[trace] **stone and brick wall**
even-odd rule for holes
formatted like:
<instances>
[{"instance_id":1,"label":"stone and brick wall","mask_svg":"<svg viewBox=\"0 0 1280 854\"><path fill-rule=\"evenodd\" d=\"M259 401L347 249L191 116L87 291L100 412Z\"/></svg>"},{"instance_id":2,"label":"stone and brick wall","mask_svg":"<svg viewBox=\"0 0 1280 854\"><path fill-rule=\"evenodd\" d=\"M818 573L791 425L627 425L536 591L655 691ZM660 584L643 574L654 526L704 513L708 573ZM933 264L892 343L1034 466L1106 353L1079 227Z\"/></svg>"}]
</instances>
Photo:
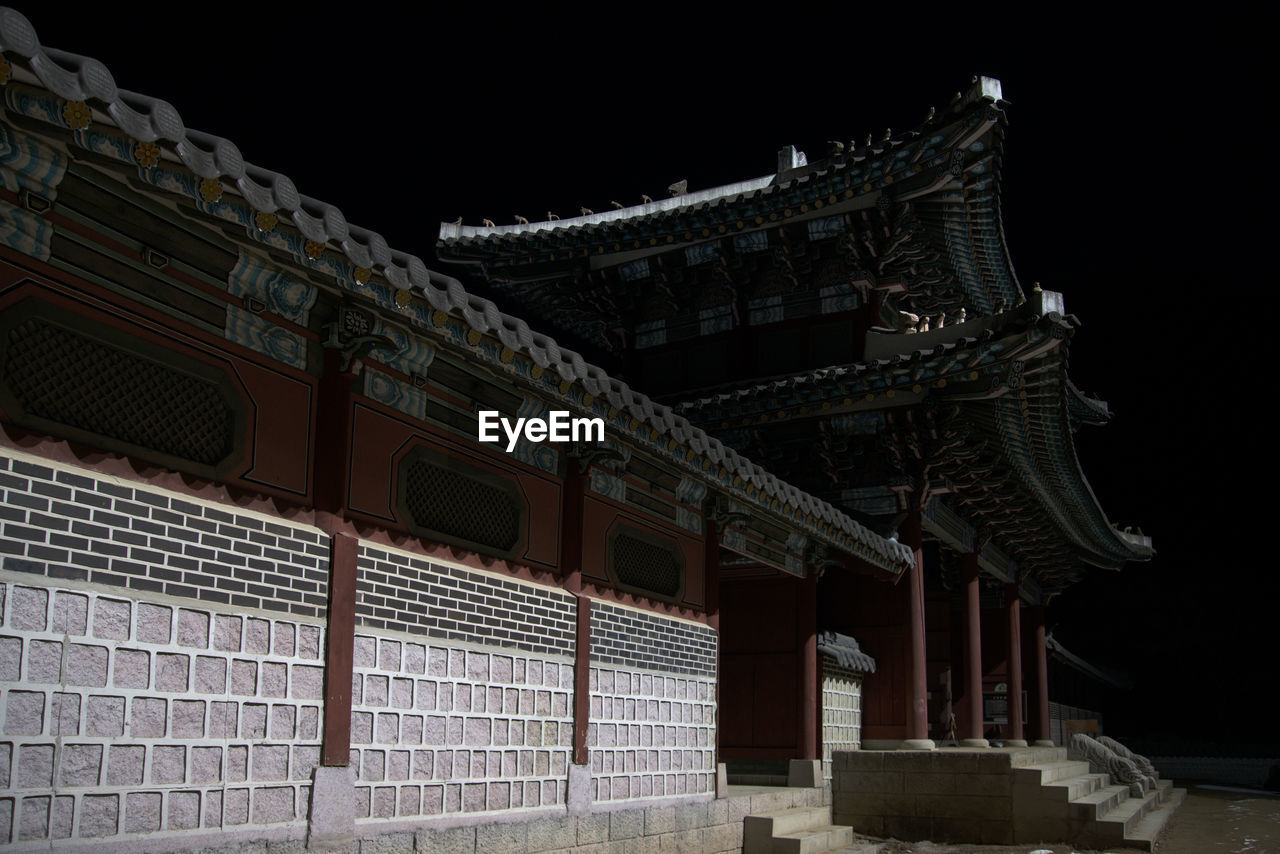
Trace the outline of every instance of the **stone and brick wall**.
<instances>
[{"instance_id":1,"label":"stone and brick wall","mask_svg":"<svg viewBox=\"0 0 1280 854\"><path fill-rule=\"evenodd\" d=\"M121 840L172 831L229 830L300 824L306 819L311 771L319 759L323 637L319 620L326 594L328 552L316 530L59 465L36 462L16 452L1 457L0 610L0 844L67 839Z\"/></svg>"},{"instance_id":2,"label":"stone and brick wall","mask_svg":"<svg viewBox=\"0 0 1280 854\"><path fill-rule=\"evenodd\" d=\"M572 738L572 702L575 605L572 597L559 590L467 568L445 565L392 549L361 546L357 580L357 620L361 627L355 639L351 754L357 777L357 820L459 815L564 806Z\"/></svg>"},{"instance_id":3,"label":"stone and brick wall","mask_svg":"<svg viewBox=\"0 0 1280 854\"><path fill-rule=\"evenodd\" d=\"M590 723L587 736L595 802L715 793L715 693L716 633L707 626L595 601L591 615Z\"/></svg>"},{"instance_id":4,"label":"stone and brick wall","mask_svg":"<svg viewBox=\"0 0 1280 854\"><path fill-rule=\"evenodd\" d=\"M6 574L2 582L4 606L0 637L0 689L3 693L0 741L0 840L16 842L68 838L111 838L164 831L229 829L305 821L311 773L319 758L319 725L323 685L320 627L251 613L229 614L179 602L137 601L89 590L25 585Z\"/></svg>"},{"instance_id":5,"label":"stone and brick wall","mask_svg":"<svg viewBox=\"0 0 1280 854\"><path fill-rule=\"evenodd\" d=\"M861 674L840 666L830 659L822 658L822 713L823 777L829 782L832 777L832 757L834 752L858 750L861 745Z\"/></svg>"}]
</instances>

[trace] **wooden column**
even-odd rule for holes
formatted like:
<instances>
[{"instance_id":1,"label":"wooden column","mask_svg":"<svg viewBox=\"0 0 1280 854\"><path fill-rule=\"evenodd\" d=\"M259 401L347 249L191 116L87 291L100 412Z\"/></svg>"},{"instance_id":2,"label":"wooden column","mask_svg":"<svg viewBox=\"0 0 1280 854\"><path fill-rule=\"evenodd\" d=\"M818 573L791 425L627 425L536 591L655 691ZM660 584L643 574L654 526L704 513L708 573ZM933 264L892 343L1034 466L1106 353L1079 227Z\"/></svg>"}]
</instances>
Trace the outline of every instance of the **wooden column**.
<instances>
[{"instance_id":1,"label":"wooden column","mask_svg":"<svg viewBox=\"0 0 1280 854\"><path fill-rule=\"evenodd\" d=\"M1033 627L1036 688L1036 725L1034 729L1036 746L1054 746L1051 724L1044 606L1036 606L1028 609L1028 615Z\"/></svg>"},{"instance_id":2,"label":"wooden column","mask_svg":"<svg viewBox=\"0 0 1280 854\"><path fill-rule=\"evenodd\" d=\"M561 506L561 573L565 589L575 595L577 615L575 643L572 763L582 766L589 762L589 753L586 741L589 727L590 697L589 693L590 625L591 600L581 593L581 573L583 498L585 476L580 469L580 461L570 455L566 461L566 467Z\"/></svg>"},{"instance_id":3,"label":"wooden column","mask_svg":"<svg viewBox=\"0 0 1280 854\"><path fill-rule=\"evenodd\" d=\"M331 537L328 619L326 629L325 693L322 766L345 766L349 764L350 748L356 581L358 539L336 532Z\"/></svg>"},{"instance_id":4,"label":"wooden column","mask_svg":"<svg viewBox=\"0 0 1280 854\"><path fill-rule=\"evenodd\" d=\"M975 552L962 555L962 574L965 596L964 650L965 664L965 698L966 720L963 742L964 746L977 747L987 747L990 743L984 738L982 693L983 679L981 640L981 616L978 556Z\"/></svg>"},{"instance_id":5,"label":"wooden column","mask_svg":"<svg viewBox=\"0 0 1280 854\"><path fill-rule=\"evenodd\" d=\"M801 694L799 732L799 758L810 760L819 758L818 747L818 724L819 692L817 658L817 574L811 570L809 575L800 581L801 586L798 604L798 618L797 623L801 678L800 685Z\"/></svg>"},{"instance_id":6,"label":"wooden column","mask_svg":"<svg viewBox=\"0 0 1280 854\"><path fill-rule=\"evenodd\" d=\"M1008 696L1007 731L1005 740L1006 746L1026 746L1022 713L1022 673L1021 650L1020 600L1019 585L1015 582L1006 583L1004 590L1008 632L1007 677Z\"/></svg>"},{"instance_id":7,"label":"wooden column","mask_svg":"<svg viewBox=\"0 0 1280 854\"><path fill-rule=\"evenodd\" d=\"M902 745L908 749L932 749L936 746L928 736L927 682L923 563L920 509L910 510L900 532L901 542L914 550L914 564L909 573L908 597L909 625L909 651L910 671L908 685L907 738Z\"/></svg>"}]
</instances>

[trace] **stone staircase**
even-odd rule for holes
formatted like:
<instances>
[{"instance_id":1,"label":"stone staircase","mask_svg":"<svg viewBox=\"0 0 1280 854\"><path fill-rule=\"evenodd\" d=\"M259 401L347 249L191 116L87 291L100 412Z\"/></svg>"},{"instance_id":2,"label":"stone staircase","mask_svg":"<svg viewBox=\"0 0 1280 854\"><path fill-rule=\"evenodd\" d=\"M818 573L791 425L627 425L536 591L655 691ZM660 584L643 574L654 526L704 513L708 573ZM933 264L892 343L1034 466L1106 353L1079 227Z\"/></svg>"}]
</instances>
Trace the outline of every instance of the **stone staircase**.
<instances>
[{"instance_id":1,"label":"stone staircase","mask_svg":"<svg viewBox=\"0 0 1280 854\"><path fill-rule=\"evenodd\" d=\"M1186 790L1174 788L1169 780L1161 780L1152 792L1141 798L1132 797L1127 786L1110 784L1107 774L1091 773L1088 762L1068 760L1066 748L1055 748L1049 757L1041 750L1027 764L1013 763L1013 839L1018 843L1055 842L1069 841L1077 845L1100 847L1126 847L1152 851L1157 838L1175 809L1185 797Z\"/></svg>"},{"instance_id":2,"label":"stone staircase","mask_svg":"<svg viewBox=\"0 0 1280 854\"><path fill-rule=\"evenodd\" d=\"M743 854L824 854L838 851L842 854L875 854L879 849L879 843L857 841L851 827L832 824L830 805L783 809L745 816L743 828Z\"/></svg>"}]
</instances>

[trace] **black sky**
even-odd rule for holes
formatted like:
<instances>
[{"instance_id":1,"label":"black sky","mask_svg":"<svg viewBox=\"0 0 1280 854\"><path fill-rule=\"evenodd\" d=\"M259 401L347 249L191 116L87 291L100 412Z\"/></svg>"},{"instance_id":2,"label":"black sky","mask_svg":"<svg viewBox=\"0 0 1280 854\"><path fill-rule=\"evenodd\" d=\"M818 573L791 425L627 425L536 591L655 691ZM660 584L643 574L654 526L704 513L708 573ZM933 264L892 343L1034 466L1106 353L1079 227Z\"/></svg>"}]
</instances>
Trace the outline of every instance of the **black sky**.
<instances>
[{"instance_id":1,"label":"black sky","mask_svg":"<svg viewBox=\"0 0 1280 854\"><path fill-rule=\"evenodd\" d=\"M1005 234L1021 281L1064 292L1067 308L1084 322L1071 348L1073 380L1111 403L1115 420L1076 437L1082 466L1109 517L1154 536L1158 557L1115 574L1099 571L1062 597L1049 617L1065 645L1089 659L1130 672L1149 729L1213 740L1280 741L1259 689L1280 589L1267 556L1271 462L1262 412L1275 388L1262 359L1276 274L1262 261L1264 216L1262 125L1275 112L1261 83L1272 76L1259 21L1231 20L1214 7L1170 7L1086 17L1039 5L1035 14L1006 15L983 3L917 10L896 20L869 15L860 3L821 8L776 4L759 16L736 4L689 14L687 5L427 4L411 15L384 5L191 4L187 22L160 8L18 4L46 45L95 57L111 68L118 86L169 100L190 127L230 138L249 161L290 175L302 192L340 207L349 219L432 264L440 220L498 221L634 202L686 177L691 191L773 172L777 147L791 142L820 158L826 141L912 127L977 73L1001 78L1010 107L1003 180ZM1188 691L1197 682L1214 688L1198 697Z\"/></svg>"}]
</instances>

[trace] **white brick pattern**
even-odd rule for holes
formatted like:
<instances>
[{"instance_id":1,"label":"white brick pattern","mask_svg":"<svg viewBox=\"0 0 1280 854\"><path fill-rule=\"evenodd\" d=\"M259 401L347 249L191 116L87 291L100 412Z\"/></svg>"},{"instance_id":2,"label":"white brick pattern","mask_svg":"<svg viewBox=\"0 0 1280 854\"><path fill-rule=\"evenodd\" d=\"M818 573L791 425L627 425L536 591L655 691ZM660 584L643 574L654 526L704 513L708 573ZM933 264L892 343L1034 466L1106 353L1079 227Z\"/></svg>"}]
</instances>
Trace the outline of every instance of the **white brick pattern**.
<instances>
[{"instance_id":1,"label":"white brick pattern","mask_svg":"<svg viewBox=\"0 0 1280 854\"><path fill-rule=\"evenodd\" d=\"M358 634L355 640L351 761L357 775L357 820L465 814L564 805L572 737L573 661L567 657L552 659L508 649L424 644L419 637Z\"/></svg>"},{"instance_id":2,"label":"white brick pattern","mask_svg":"<svg viewBox=\"0 0 1280 854\"><path fill-rule=\"evenodd\" d=\"M305 821L311 772L318 760L323 683L321 626L246 614L228 614L175 600L147 602L97 591L29 586L10 574L0 581L0 843L69 838L118 838L161 831L228 828Z\"/></svg>"},{"instance_id":3,"label":"white brick pattern","mask_svg":"<svg viewBox=\"0 0 1280 854\"><path fill-rule=\"evenodd\" d=\"M839 666L827 659L822 659L823 673L822 747L823 751L823 774L825 779L830 780L832 776L832 754L837 751L860 750L861 703L861 675Z\"/></svg>"}]
</instances>

